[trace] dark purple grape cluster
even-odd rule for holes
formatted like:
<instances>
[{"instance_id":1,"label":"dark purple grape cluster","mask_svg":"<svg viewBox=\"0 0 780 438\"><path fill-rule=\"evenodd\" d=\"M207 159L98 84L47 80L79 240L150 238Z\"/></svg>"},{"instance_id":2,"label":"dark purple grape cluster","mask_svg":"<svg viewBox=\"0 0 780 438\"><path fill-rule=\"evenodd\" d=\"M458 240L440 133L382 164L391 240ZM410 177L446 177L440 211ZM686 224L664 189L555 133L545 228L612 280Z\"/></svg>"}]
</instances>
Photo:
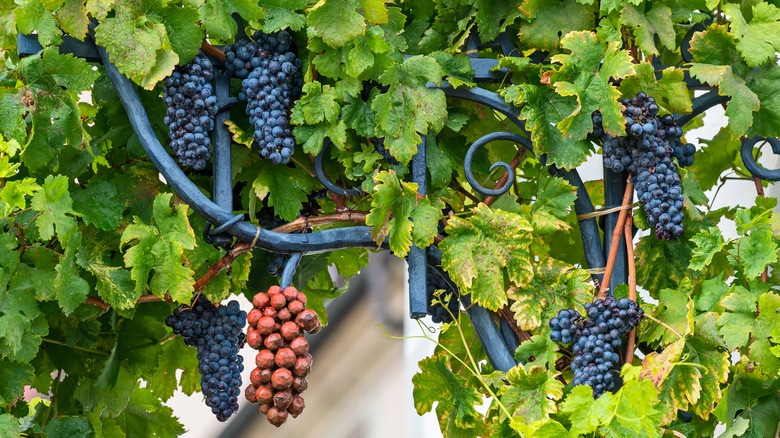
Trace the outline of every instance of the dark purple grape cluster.
<instances>
[{"instance_id":1,"label":"dark purple grape cluster","mask_svg":"<svg viewBox=\"0 0 780 438\"><path fill-rule=\"evenodd\" d=\"M219 421L226 421L238 408L238 397L241 392L242 381L240 373L244 370L243 357L238 354L246 339L243 329L247 321L247 313L241 310L237 301L231 301L225 305L217 307L203 295L199 295L191 307L182 306L174 311L173 315L167 317L165 323L173 329L174 333L183 337L186 344L197 348L197 355L201 377L201 386L205 401Z\"/></svg>"},{"instance_id":2,"label":"dark purple grape cluster","mask_svg":"<svg viewBox=\"0 0 780 438\"><path fill-rule=\"evenodd\" d=\"M214 127L214 118L217 112L217 101L210 82L213 77L213 66L210 60L200 52L191 63L184 66L178 66L170 77L164 81L164 100L168 108L164 122L169 128L170 147L177 156L181 165L190 166L197 170L203 169L211 155L211 141L208 134Z\"/></svg>"},{"instance_id":3,"label":"dark purple grape cluster","mask_svg":"<svg viewBox=\"0 0 780 438\"><path fill-rule=\"evenodd\" d=\"M626 122L626 137L613 137L604 133L602 125L602 116L598 111L593 113L594 132L599 134L602 142L604 166L616 172L629 171L639 199L642 204L649 224L659 239L671 240L684 235L682 206L683 202L681 179L672 158L677 157L682 166L693 163L692 153L696 150L690 145L683 145L680 140L682 131L671 116L658 117L659 108L654 99L641 92L631 99L622 98L619 102L627 107L623 112Z\"/></svg>"},{"instance_id":4,"label":"dark purple grape cluster","mask_svg":"<svg viewBox=\"0 0 780 438\"><path fill-rule=\"evenodd\" d=\"M549 324L552 330L551 340L565 344L573 343L572 350L573 357L571 367L573 374L572 386L587 385L591 387L596 398L605 392L617 389L613 371L619 368L621 359L618 353L623 338L642 321L644 313L637 303L626 298L607 297L585 304L587 320L574 309L566 309L559 311L557 318L551 319Z\"/></svg>"},{"instance_id":5,"label":"dark purple grape cluster","mask_svg":"<svg viewBox=\"0 0 780 438\"><path fill-rule=\"evenodd\" d=\"M295 143L291 128L289 110L292 105L300 96L303 83L301 72L302 64L292 50L292 35L286 31L267 33L259 31L254 34L254 41L237 41L226 52L226 67L238 77L243 79L239 99L247 101L246 113L254 130L254 139L262 157L271 160L274 164L287 163L294 151Z\"/></svg>"},{"instance_id":6,"label":"dark purple grape cluster","mask_svg":"<svg viewBox=\"0 0 780 438\"><path fill-rule=\"evenodd\" d=\"M428 302L427 313L431 316L434 323L451 323L453 320L453 316L457 316L459 312L459 302L458 295L452 291L448 284L440 274L429 266L426 273L427 295L427 304ZM446 291L440 297L441 301L446 301L447 294L451 294L446 309L440 302L432 303L435 297L434 293L438 290Z\"/></svg>"}]
</instances>

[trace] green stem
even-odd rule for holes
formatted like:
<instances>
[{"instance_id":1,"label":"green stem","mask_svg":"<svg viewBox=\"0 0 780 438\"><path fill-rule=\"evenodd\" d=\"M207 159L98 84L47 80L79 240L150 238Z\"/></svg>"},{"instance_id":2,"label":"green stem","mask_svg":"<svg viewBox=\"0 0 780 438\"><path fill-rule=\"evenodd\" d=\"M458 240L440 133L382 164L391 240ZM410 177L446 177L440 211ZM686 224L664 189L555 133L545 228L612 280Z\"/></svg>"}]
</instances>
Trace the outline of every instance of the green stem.
<instances>
[{"instance_id":1,"label":"green stem","mask_svg":"<svg viewBox=\"0 0 780 438\"><path fill-rule=\"evenodd\" d=\"M106 356L110 356L109 352L97 350L89 348L76 345L70 345L65 342L44 337L41 337L42 341L63 346L71 348L77 350L79 350L95 354Z\"/></svg>"}]
</instances>

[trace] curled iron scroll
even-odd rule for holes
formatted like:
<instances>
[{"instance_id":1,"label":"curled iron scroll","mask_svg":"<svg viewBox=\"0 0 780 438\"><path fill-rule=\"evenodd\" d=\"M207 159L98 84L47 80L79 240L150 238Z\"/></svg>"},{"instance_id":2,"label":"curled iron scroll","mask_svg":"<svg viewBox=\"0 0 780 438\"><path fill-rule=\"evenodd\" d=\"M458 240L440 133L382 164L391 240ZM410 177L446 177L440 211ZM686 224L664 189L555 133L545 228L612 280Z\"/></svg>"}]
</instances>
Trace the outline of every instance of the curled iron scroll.
<instances>
[{"instance_id":1,"label":"curled iron scroll","mask_svg":"<svg viewBox=\"0 0 780 438\"><path fill-rule=\"evenodd\" d=\"M471 168L474 155L479 148L493 141L506 140L521 144L532 152L533 148L531 142L526 138L518 134L510 132L492 132L480 138L472 144L466 154L464 165L465 175L467 180L474 190L485 196L499 196L509 190L513 183L515 178L515 173L511 166L505 162L497 162L490 166L490 172L497 167L502 167L508 172L509 176L505 184L501 188L495 189L490 189L486 188L476 181Z\"/></svg>"},{"instance_id":2,"label":"curled iron scroll","mask_svg":"<svg viewBox=\"0 0 780 438\"><path fill-rule=\"evenodd\" d=\"M771 137L763 137L756 135L743 141L741 149L741 157L744 164L748 171L753 175L765 181L780 181L780 169L768 170L758 164L755 159L752 152L754 147L759 141L767 141L771 147L774 154L780 155L780 142L777 138Z\"/></svg>"},{"instance_id":3,"label":"curled iron scroll","mask_svg":"<svg viewBox=\"0 0 780 438\"><path fill-rule=\"evenodd\" d=\"M330 139L326 137L321 151L315 158L314 163L314 167L317 178L322 185L328 190L341 196L352 197L359 196L364 192L358 187L348 189L342 188L334 184L326 175L323 168L323 158L332 143Z\"/></svg>"}]
</instances>

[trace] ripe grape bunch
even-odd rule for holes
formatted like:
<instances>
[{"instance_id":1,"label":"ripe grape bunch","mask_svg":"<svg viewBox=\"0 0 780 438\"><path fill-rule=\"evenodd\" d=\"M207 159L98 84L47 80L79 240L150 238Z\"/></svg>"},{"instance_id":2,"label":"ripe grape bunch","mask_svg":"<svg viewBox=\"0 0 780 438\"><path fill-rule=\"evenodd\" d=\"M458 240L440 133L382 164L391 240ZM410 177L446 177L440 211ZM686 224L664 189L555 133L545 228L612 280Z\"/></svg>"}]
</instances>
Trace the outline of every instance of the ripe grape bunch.
<instances>
[{"instance_id":1,"label":"ripe grape bunch","mask_svg":"<svg viewBox=\"0 0 780 438\"><path fill-rule=\"evenodd\" d=\"M289 110L293 103L300 95L303 82L301 74L302 63L291 49L292 37L287 31L268 33L257 31L252 42L240 40L233 44L226 52L226 68L233 71L238 78L242 78L242 91L239 95L239 100L247 100L246 113L254 130L254 138L263 158L271 160L274 164L287 163L294 150L295 143L290 126Z\"/></svg>"},{"instance_id":2,"label":"ripe grape bunch","mask_svg":"<svg viewBox=\"0 0 780 438\"><path fill-rule=\"evenodd\" d=\"M190 64L177 67L171 76L164 81L164 100L168 108L164 122L169 128L170 147L177 156L181 165L190 166L197 170L203 169L211 156L211 141L208 134L214 127L214 118L217 112L217 104L216 97L212 95L213 89L210 82L213 77L213 66L210 60L200 52Z\"/></svg>"},{"instance_id":3,"label":"ripe grape bunch","mask_svg":"<svg viewBox=\"0 0 780 438\"><path fill-rule=\"evenodd\" d=\"M309 345L303 335L303 330L315 335L321 328L318 316L314 311L306 308L306 296L292 287L288 287L283 290L278 286L272 286L267 293L260 292L253 297L253 308L248 315L247 342L249 346L259 351L256 357L256 367L250 374L251 384L246 387L245 398L252 403L259 403L259 411L266 416L269 422L278 427L286 421L289 415L296 418L305 407L304 399L299 395L308 388L307 376L312 362L312 356L308 353Z\"/></svg>"},{"instance_id":4,"label":"ripe grape bunch","mask_svg":"<svg viewBox=\"0 0 780 438\"><path fill-rule=\"evenodd\" d=\"M191 307L182 306L174 311L173 315L167 317L165 323L173 329L174 333L183 337L186 344L197 348L198 368L201 375L201 386L205 401L219 421L226 421L238 408L238 399L242 384L241 373L244 369L243 357L238 354L246 339L243 331L247 318L246 312L241 311L237 301L231 301L225 305L217 307L203 295L199 295Z\"/></svg>"},{"instance_id":5,"label":"ripe grape bunch","mask_svg":"<svg viewBox=\"0 0 780 438\"><path fill-rule=\"evenodd\" d=\"M682 209L683 203L681 179L671 158L677 157L680 165L692 165L695 148L691 145L681 143L682 129L676 126L674 118L670 116L658 117L659 108L654 98L640 92L633 98L619 100L627 108L622 112L626 122L626 137L613 137L604 133L602 125L602 116L598 111L593 113L594 132L601 137L605 166L616 172L629 171L639 199L643 206L648 222L659 239L670 240L680 237L684 234Z\"/></svg>"},{"instance_id":6,"label":"ripe grape bunch","mask_svg":"<svg viewBox=\"0 0 780 438\"><path fill-rule=\"evenodd\" d=\"M447 283L441 275L429 266L426 273L427 281L427 302L428 304L427 313L432 316L433 323L451 323L453 320L453 316L457 316L459 312L459 300L457 295L452 291ZM440 295L441 301L445 303L447 294L451 294L446 308L439 301L433 303L434 292L438 290L443 290L446 292Z\"/></svg>"},{"instance_id":7,"label":"ripe grape bunch","mask_svg":"<svg viewBox=\"0 0 780 438\"><path fill-rule=\"evenodd\" d=\"M587 320L574 309L560 310L557 317L550 320L551 340L564 344L574 344L572 348L573 359L571 365L573 373L573 386L586 385L591 387L596 398L605 392L617 389L613 371L619 367L620 359L618 352L624 337L641 322L645 312L634 301L624 298L607 297L585 304Z\"/></svg>"}]
</instances>

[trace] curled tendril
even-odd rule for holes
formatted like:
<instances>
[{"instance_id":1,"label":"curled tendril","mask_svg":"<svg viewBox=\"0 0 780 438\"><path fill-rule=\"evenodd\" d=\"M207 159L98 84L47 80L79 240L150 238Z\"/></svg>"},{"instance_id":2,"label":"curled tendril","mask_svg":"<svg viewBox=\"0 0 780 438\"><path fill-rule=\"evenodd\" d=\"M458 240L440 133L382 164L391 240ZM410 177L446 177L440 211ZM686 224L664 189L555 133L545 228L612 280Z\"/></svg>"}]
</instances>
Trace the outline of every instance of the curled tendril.
<instances>
[{"instance_id":1,"label":"curled tendril","mask_svg":"<svg viewBox=\"0 0 780 438\"><path fill-rule=\"evenodd\" d=\"M490 172L497 167L502 167L508 172L509 176L506 182L501 188L495 189L488 189L477 182L473 175L471 167L474 155L479 148L493 141L502 140L506 140L521 144L529 150L533 152L533 147L530 141L521 135L510 132L494 132L485 135L473 143L467 152L464 163L465 176L472 188L480 194L486 196L499 196L509 190L512 185L515 178L515 173L511 166L505 162L497 162L490 166Z\"/></svg>"},{"instance_id":2,"label":"curled tendril","mask_svg":"<svg viewBox=\"0 0 780 438\"><path fill-rule=\"evenodd\" d=\"M348 189L342 188L334 184L326 175L323 168L323 158L329 149L332 141L326 137L321 152L315 157L314 164L314 168L316 176L320 183L328 190L339 195L349 197L353 197L362 195L362 190L358 187Z\"/></svg>"},{"instance_id":3,"label":"curled tendril","mask_svg":"<svg viewBox=\"0 0 780 438\"><path fill-rule=\"evenodd\" d=\"M770 170L766 169L758 164L754 157L752 151L757 142L765 141L769 143L774 153L780 156L780 142L777 138L771 137L763 137L756 135L748 139L746 139L742 142L741 153L741 157L746 169L753 175L763 180L770 181L780 181L780 169Z\"/></svg>"}]
</instances>

